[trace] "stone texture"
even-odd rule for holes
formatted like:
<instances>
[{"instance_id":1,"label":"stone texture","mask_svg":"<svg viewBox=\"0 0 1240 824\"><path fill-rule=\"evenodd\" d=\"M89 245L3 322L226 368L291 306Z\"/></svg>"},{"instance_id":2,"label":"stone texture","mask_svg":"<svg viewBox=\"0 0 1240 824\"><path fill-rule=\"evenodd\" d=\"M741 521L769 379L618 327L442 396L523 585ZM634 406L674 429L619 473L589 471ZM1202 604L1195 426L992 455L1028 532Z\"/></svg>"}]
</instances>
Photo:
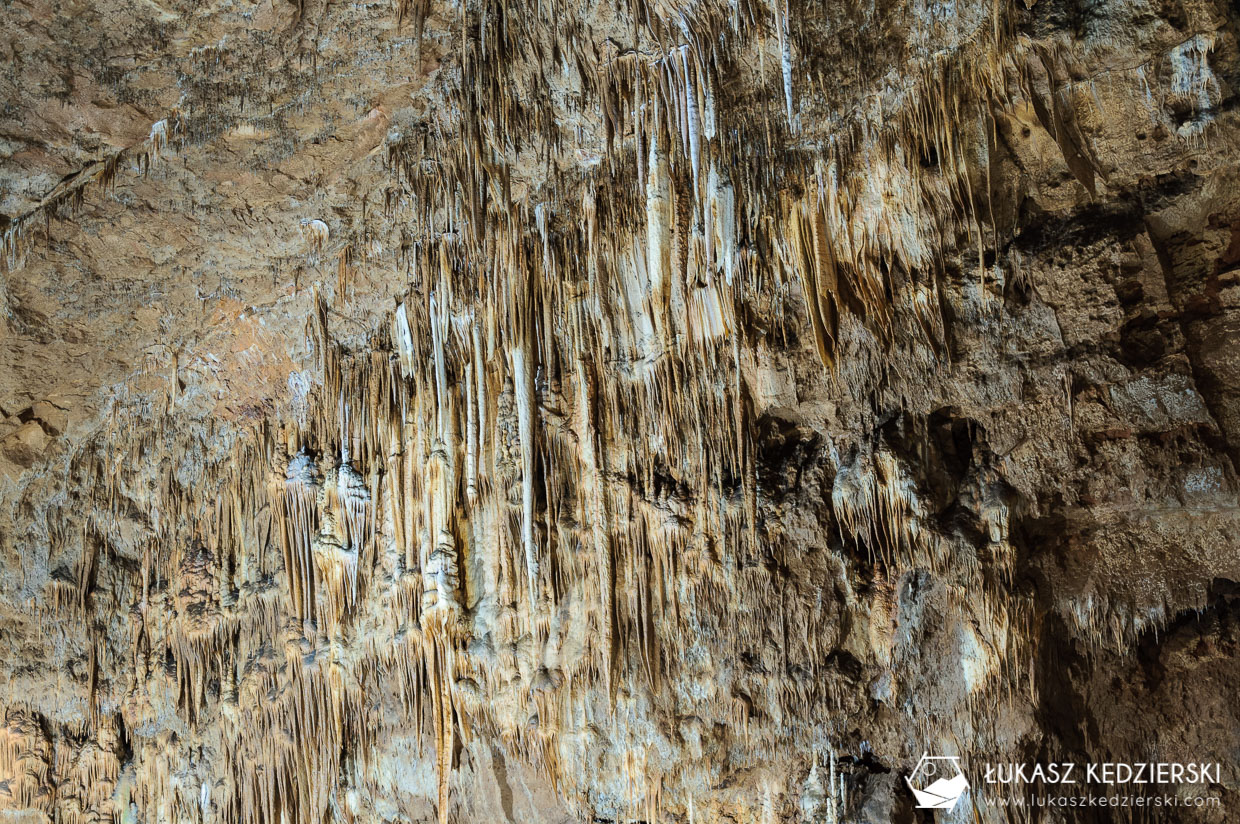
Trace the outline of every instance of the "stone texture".
<instances>
[{"instance_id":1,"label":"stone texture","mask_svg":"<svg viewBox=\"0 0 1240 824\"><path fill-rule=\"evenodd\" d=\"M1238 12L1222 0L919 4L438 2L24 2L0 9L0 233L0 822L923 821L903 781L926 752L961 755L975 789L944 821L1114 821L1113 811L1011 810L977 779L987 761L1221 761L1222 781L1166 790L1219 805L1149 810L1147 821L1230 821L1238 810L1236 604L1240 565L1240 149Z\"/></svg>"}]
</instances>

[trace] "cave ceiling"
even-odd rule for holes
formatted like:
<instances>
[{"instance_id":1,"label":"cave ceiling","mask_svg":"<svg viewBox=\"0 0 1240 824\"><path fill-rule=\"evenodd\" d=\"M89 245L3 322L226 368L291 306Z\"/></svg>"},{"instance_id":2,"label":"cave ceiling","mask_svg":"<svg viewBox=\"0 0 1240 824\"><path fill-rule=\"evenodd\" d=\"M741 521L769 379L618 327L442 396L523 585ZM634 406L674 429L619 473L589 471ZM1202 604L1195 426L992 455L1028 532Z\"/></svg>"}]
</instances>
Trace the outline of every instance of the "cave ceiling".
<instances>
[{"instance_id":1,"label":"cave ceiling","mask_svg":"<svg viewBox=\"0 0 1240 824\"><path fill-rule=\"evenodd\" d=\"M1225 0L840 0L328 2L321 0L4 0L0 15L0 824L428 822L1228 822L1240 813L1240 107L1239 11ZM1132 811L1009 807L986 765L1042 762L1211 764L1158 786L1176 804ZM924 755L956 758L972 787L948 810L918 809Z\"/></svg>"}]
</instances>

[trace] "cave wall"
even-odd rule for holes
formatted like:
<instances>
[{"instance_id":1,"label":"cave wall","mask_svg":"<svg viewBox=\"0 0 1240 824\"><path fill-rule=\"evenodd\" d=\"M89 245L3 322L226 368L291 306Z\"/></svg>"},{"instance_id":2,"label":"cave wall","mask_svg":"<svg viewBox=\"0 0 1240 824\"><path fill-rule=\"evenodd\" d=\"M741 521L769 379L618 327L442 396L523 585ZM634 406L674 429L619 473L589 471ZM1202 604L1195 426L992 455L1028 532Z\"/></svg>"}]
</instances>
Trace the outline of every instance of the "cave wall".
<instances>
[{"instance_id":1,"label":"cave wall","mask_svg":"<svg viewBox=\"0 0 1240 824\"><path fill-rule=\"evenodd\" d=\"M694 3L428 2L388 4L108 2L81 4L6 4L0 172L0 414L0 822L924 821L903 781L926 751L985 761L1175 759L1224 763L1222 782L1170 791L1220 799L1220 807L1147 812L1147 820L1225 822L1237 799L1235 585L1240 578L1240 172L1236 9L1219 2ZM1111 812L1008 809L979 788L941 821L1109 821Z\"/></svg>"}]
</instances>

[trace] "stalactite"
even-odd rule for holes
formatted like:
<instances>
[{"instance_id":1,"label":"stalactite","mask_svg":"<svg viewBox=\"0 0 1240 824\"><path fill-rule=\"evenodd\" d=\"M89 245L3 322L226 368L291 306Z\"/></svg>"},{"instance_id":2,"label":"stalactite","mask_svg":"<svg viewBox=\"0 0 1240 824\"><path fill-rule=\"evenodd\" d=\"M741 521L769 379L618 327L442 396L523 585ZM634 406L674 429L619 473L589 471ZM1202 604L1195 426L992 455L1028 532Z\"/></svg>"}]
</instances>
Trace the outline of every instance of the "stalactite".
<instances>
[{"instance_id":1,"label":"stalactite","mask_svg":"<svg viewBox=\"0 0 1240 824\"><path fill-rule=\"evenodd\" d=\"M771 0L774 11L774 19L780 54L780 62L787 121L790 130L795 130L795 123L793 104L792 67L791 41L789 31L788 8L786 0Z\"/></svg>"},{"instance_id":2,"label":"stalactite","mask_svg":"<svg viewBox=\"0 0 1240 824\"><path fill-rule=\"evenodd\" d=\"M578 387L577 408L579 417L578 434L584 472L585 520L590 524L599 584L600 601L599 613L605 645L602 666L609 696L614 699L617 684L612 671L614 653L616 648L615 631L613 624L615 583L610 541L610 519L607 503L607 493L599 463L598 433L594 418L596 395L595 377L591 368L579 360L577 364L576 382Z\"/></svg>"},{"instance_id":3,"label":"stalactite","mask_svg":"<svg viewBox=\"0 0 1240 824\"><path fill-rule=\"evenodd\" d=\"M280 511L280 535L284 550L284 562L294 614L303 619L314 618L312 539L315 528L319 479L318 469L313 459L303 449L289 461L284 488L283 505Z\"/></svg>"},{"instance_id":4,"label":"stalactite","mask_svg":"<svg viewBox=\"0 0 1240 824\"><path fill-rule=\"evenodd\" d=\"M401 366L403 375L407 378L412 374L415 361L417 356L407 314L406 305L401 303L394 314L395 338L397 342Z\"/></svg>"},{"instance_id":5,"label":"stalactite","mask_svg":"<svg viewBox=\"0 0 1240 824\"><path fill-rule=\"evenodd\" d=\"M538 598L538 579L539 571L538 548L535 536L534 510L536 454L533 365L523 344L518 344L511 349L509 354L514 382L520 444L522 493L521 497L522 525L521 530L529 597L532 609Z\"/></svg>"},{"instance_id":6,"label":"stalactite","mask_svg":"<svg viewBox=\"0 0 1240 824\"><path fill-rule=\"evenodd\" d=\"M478 499L478 406L475 400L475 365L470 361L465 364L465 393L466 415L466 442L465 471L467 500L471 506L476 506Z\"/></svg>"},{"instance_id":7,"label":"stalactite","mask_svg":"<svg viewBox=\"0 0 1240 824\"><path fill-rule=\"evenodd\" d=\"M330 237L330 230L327 224L319 218L305 218L300 221L299 227L308 244L312 254L322 253Z\"/></svg>"},{"instance_id":8,"label":"stalactite","mask_svg":"<svg viewBox=\"0 0 1240 824\"><path fill-rule=\"evenodd\" d=\"M657 116L650 132L646 176L645 202L646 216L646 248L645 263L649 286L649 305L655 333L662 346L668 333L666 316L671 275L672 209L667 155L661 146Z\"/></svg>"}]
</instances>

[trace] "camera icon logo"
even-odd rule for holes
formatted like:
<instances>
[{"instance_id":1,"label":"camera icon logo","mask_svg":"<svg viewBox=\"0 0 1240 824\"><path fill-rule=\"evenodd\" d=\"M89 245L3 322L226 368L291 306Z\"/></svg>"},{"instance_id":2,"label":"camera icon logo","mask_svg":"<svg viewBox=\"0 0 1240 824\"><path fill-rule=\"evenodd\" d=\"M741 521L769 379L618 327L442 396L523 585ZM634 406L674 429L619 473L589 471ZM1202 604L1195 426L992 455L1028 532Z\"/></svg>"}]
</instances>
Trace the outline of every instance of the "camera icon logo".
<instances>
[{"instance_id":1,"label":"camera icon logo","mask_svg":"<svg viewBox=\"0 0 1240 824\"><path fill-rule=\"evenodd\" d=\"M955 756L930 756L927 752L922 757L909 777L904 780L917 799L919 808L950 810L954 808L960 797L970 786L960 767L959 758Z\"/></svg>"}]
</instances>

